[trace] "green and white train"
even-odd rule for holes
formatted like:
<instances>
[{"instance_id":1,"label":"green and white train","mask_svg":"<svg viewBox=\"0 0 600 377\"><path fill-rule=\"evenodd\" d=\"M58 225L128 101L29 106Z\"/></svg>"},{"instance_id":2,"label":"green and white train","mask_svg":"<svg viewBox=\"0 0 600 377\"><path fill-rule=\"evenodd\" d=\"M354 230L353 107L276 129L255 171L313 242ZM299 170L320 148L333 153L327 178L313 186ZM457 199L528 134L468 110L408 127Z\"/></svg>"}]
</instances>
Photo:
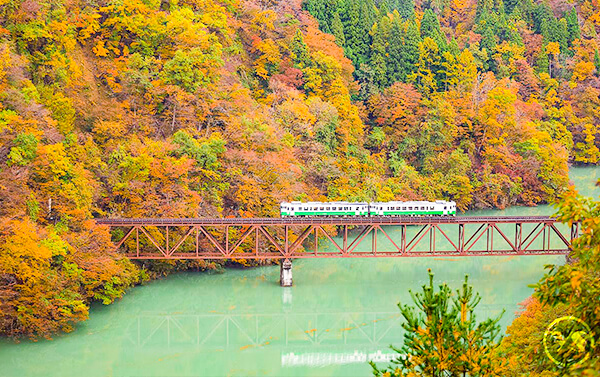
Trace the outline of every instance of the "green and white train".
<instances>
[{"instance_id":1,"label":"green and white train","mask_svg":"<svg viewBox=\"0 0 600 377\"><path fill-rule=\"evenodd\" d=\"M304 203L297 201L281 203L280 207L281 217L373 217L396 216L456 216L456 203L452 201L445 201L439 200L434 202L422 201L417 201L399 202L401 201L367 203L363 202L354 203L348 202L310 202Z\"/></svg>"}]
</instances>

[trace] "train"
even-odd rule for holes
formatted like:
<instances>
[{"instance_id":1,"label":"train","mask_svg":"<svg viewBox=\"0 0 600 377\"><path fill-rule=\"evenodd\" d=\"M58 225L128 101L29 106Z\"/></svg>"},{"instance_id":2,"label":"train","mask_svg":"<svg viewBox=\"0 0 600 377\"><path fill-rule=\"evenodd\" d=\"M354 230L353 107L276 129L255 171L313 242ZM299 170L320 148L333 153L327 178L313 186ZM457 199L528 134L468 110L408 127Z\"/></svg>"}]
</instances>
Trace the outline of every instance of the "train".
<instances>
[{"instance_id":1,"label":"train","mask_svg":"<svg viewBox=\"0 0 600 377\"><path fill-rule=\"evenodd\" d=\"M304 203L299 201L283 202L280 205L280 211L281 217L382 217L405 216L456 216L456 203L453 201L438 200L434 202L424 201L411 201L403 202L399 201L383 202L308 202Z\"/></svg>"}]
</instances>

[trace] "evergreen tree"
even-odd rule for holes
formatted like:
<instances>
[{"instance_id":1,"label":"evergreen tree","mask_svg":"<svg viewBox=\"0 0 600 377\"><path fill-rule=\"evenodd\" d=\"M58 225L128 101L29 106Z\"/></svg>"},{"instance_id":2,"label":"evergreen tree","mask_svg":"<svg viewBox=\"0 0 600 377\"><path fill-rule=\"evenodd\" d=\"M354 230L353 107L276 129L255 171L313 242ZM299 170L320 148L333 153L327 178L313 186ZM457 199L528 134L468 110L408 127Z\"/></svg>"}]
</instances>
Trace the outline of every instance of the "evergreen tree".
<instances>
[{"instance_id":1,"label":"evergreen tree","mask_svg":"<svg viewBox=\"0 0 600 377\"><path fill-rule=\"evenodd\" d=\"M418 27L414 21L408 21L404 25L398 20L393 21L389 34L389 40L387 52L387 61L388 83L392 84L396 82L408 82L408 76L414 73L416 69L416 64L418 60L419 50L420 35Z\"/></svg>"},{"instance_id":2,"label":"evergreen tree","mask_svg":"<svg viewBox=\"0 0 600 377\"><path fill-rule=\"evenodd\" d=\"M354 67L358 66L359 58L360 54L365 52L369 45L364 44L363 36L363 32L360 28L360 14L358 0L346 0L346 10L343 14L342 20L345 39L345 44L344 48L346 56L353 61Z\"/></svg>"},{"instance_id":3,"label":"evergreen tree","mask_svg":"<svg viewBox=\"0 0 600 377\"><path fill-rule=\"evenodd\" d=\"M388 82L392 84L399 81L405 82L406 78L406 72L404 71L403 60L405 52L404 51L404 33L403 26L398 19L394 19L390 30L387 51L387 64Z\"/></svg>"},{"instance_id":4,"label":"evergreen tree","mask_svg":"<svg viewBox=\"0 0 600 377\"><path fill-rule=\"evenodd\" d=\"M490 69L494 71L496 67L493 59L493 55L496 51L497 44L496 35L494 34L492 26L486 24L486 26L482 34L482 39L480 44L480 48L486 51L488 59L484 64L484 69Z\"/></svg>"},{"instance_id":5,"label":"evergreen tree","mask_svg":"<svg viewBox=\"0 0 600 377\"><path fill-rule=\"evenodd\" d=\"M567 14L566 18L567 26L567 37L569 46L572 46L572 42L576 39L580 38L580 30L577 13L574 7Z\"/></svg>"},{"instance_id":6,"label":"evergreen tree","mask_svg":"<svg viewBox=\"0 0 600 377\"><path fill-rule=\"evenodd\" d=\"M439 48L445 49L446 45L446 39L441 30L440 24L438 19L434 12L430 9L427 9L424 13L420 28L421 36L424 40L427 37L431 38L435 41Z\"/></svg>"},{"instance_id":7,"label":"evergreen tree","mask_svg":"<svg viewBox=\"0 0 600 377\"><path fill-rule=\"evenodd\" d=\"M344 29L340 16L338 12L333 13L333 18L331 22L331 33L335 36L336 40L336 44L337 44L342 47L346 46L345 45L345 42Z\"/></svg>"},{"instance_id":8,"label":"evergreen tree","mask_svg":"<svg viewBox=\"0 0 600 377\"><path fill-rule=\"evenodd\" d=\"M372 35L372 41L370 55L370 65L373 71L375 85L381 88L385 87L387 84L387 80L388 76L386 63L387 59L386 55L387 53L386 43L388 39L389 23L389 17L382 17L379 23L373 26Z\"/></svg>"},{"instance_id":9,"label":"evergreen tree","mask_svg":"<svg viewBox=\"0 0 600 377\"><path fill-rule=\"evenodd\" d=\"M541 20L540 28L543 39L543 44L545 45L550 42L557 42L563 52L568 50L567 25L566 21L562 18L559 22L552 14L548 17Z\"/></svg>"},{"instance_id":10,"label":"evergreen tree","mask_svg":"<svg viewBox=\"0 0 600 377\"><path fill-rule=\"evenodd\" d=\"M505 0L504 2L504 6L506 14L512 14L515 9L519 10L522 2L521 0Z\"/></svg>"},{"instance_id":11,"label":"evergreen tree","mask_svg":"<svg viewBox=\"0 0 600 377\"><path fill-rule=\"evenodd\" d=\"M598 51L599 50L595 50L594 59L594 64L596 68L595 72L596 76L600 76L600 55Z\"/></svg>"},{"instance_id":12,"label":"evergreen tree","mask_svg":"<svg viewBox=\"0 0 600 377\"><path fill-rule=\"evenodd\" d=\"M386 16L386 15L392 11L389 6L387 1L381 1L379 4L378 10L378 14L379 18Z\"/></svg>"},{"instance_id":13,"label":"evergreen tree","mask_svg":"<svg viewBox=\"0 0 600 377\"><path fill-rule=\"evenodd\" d=\"M558 42L562 51L564 52L568 51L569 44L568 29L567 21L563 18L558 21L556 26L557 28L555 39L555 42Z\"/></svg>"},{"instance_id":14,"label":"evergreen tree","mask_svg":"<svg viewBox=\"0 0 600 377\"><path fill-rule=\"evenodd\" d=\"M534 22L535 30L538 33L543 34L542 28L542 24L545 19L547 21L551 19L555 19L551 9L546 3L543 3L533 7L532 17Z\"/></svg>"},{"instance_id":15,"label":"evergreen tree","mask_svg":"<svg viewBox=\"0 0 600 377\"><path fill-rule=\"evenodd\" d=\"M294 36L290 44L290 49L292 57L293 62L296 67L301 69L307 67L309 67L312 63L308 47L304 41L302 32L299 29Z\"/></svg>"},{"instance_id":16,"label":"evergreen tree","mask_svg":"<svg viewBox=\"0 0 600 377\"><path fill-rule=\"evenodd\" d=\"M477 2L476 15L475 19L478 23L482 17L491 13L499 13L504 14L505 12L504 4L502 0L478 0Z\"/></svg>"},{"instance_id":17,"label":"evergreen tree","mask_svg":"<svg viewBox=\"0 0 600 377\"><path fill-rule=\"evenodd\" d=\"M360 87L358 94L358 98L361 100L365 100L373 94L377 93L378 89L375 83L375 79L373 70L369 65L365 64L361 64L359 68L356 71L356 77Z\"/></svg>"},{"instance_id":18,"label":"evergreen tree","mask_svg":"<svg viewBox=\"0 0 600 377\"><path fill-rule=\"evenodd\" d=\"M520 46L523 46L524 43L522 38L516 27L517 23L523 19L514 14L510 16L508 23L507 21L507 26L505 40Z\"/></svg>"},{"instance_id":19,"label":"evergreen tree","mask_svg":"<svg viewBox=\"0 0 600 377\"><path fill-rule=\"evenodd\" d=\"M544 51L540 51L536 59L536 71L539 72L548 72L549 70L549 64L550 64L548 56Z\"/></svg>"},{"instance_id":20,"label":"evergreen tree","mask_svg":"<svg viewBox=\"0 0 600 377\"><path fill-rule=\"evenodd\" d=\"M421 92L429 94L438 90L441 86L439 80L441 65L440 49L432 38L426 37L419 45L419 58L416 65L417 71L409 77L409 78Z\"/></svg>"},{"instance_id":21,"label":"evergreen tree","mask_svg":"<svg viewBox=\"0 0 600 377\"><path fill-rule=\"evenodd\" d=\"M360 53L358 59L360 63L367 62L369 50L368 49L371 43L371 37L370 32L376 20L376 8L373 0L359 0L360 4L360 11L359 28L361 31L362 44L365 48L359 51Z\"/></svg>"},{"instance_id":22,"label":"evergreen tree","mask_svg":"<svg viewBox=\"0 0 600 377\"><path fill-rule=\"evenodd\" d=\"M328 20L327 16L326 7L327 2L323 0L305 0L302 4L303 9L307 10L310 14L318 20L320 29L328 34L330 32L328 24Z\"/></svg>"},{"instance_id":23,"label":"evergreen tree","mask_svg":"<svg viewBox=\"0 0 600 377\"><path fill-rule=\"evenodd\" d=\"M452 39L449 45L448 46L448 51L454 55L457 56L459 53L460 55L460 49L458 43L455 38L452 38Z\"/></svg>"},{"instance_id":24,"label":"evergreen tree","mask_svg":"<svg viewBox=\"0 0 600 377\"><path fill-rule=\"evenodd\" d=\"M407 21L406 33L400 53L401 58L400 61L400 66L398 70L401 78L401 81L406 82L409 76L416 72L419 53L419 44L421 43L421 39L418 26L417 27L416 21Z\"/></svg>"},{"instance_id":25,"label":"evergreen tree","mask_svg":"<svg viewBox=\"0 0 600 377\"><path fill-rule=\"evenodd\" d=\"M397 6L393 9L397 9L399 13L405 20L410 19L414 19L415 13L415 5L414 0L397 0Z\"/></svg>"},{"instance_id":26,"label":"evergreen tree","mask_svg":"<svg viewBox=\"0 0 600 377\"><path fill-rule=\"evenodd\" d=\"M496 360L494 353L499 344L501 327L498 323L503 313L496 318L477 323L474 311L481 298L468 283L468 277L466 276L462 287L453 294L447 284L440 285L437 290L433 283L433 275L429 269L429 284L422 286L422 292L411 294L413 306L397 304L405 321L402 326L405 331L403 346L400 348L390 347L400 354L388 368L381 370L371 361L374 376L466 376L480 376L501 375L505 366Z\"/></svg>"}]
</instances>

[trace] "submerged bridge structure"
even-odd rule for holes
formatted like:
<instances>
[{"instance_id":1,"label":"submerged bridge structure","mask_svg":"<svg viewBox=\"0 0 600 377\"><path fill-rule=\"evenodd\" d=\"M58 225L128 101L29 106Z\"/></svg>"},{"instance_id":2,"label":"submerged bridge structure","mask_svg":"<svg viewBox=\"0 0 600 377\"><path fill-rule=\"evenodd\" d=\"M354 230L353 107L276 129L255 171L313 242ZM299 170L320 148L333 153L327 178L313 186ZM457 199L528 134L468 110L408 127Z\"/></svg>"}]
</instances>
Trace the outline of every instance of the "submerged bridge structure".
<instances>
[{"instance_id":1,"label":"submerged bridge structure","mask_svg":"<svg viewBox=\"0 0 600 377\"><path fill-rule=\"evenodd\" d=\"M189 259L212 260L218 259L281 260L281 286L292 285L291 260L297 258L413 257L459 257L468 256L569 254L572 240L578 236L580 224L574 223L570 228L551 216L530 216L460 217L395 217L323 218L167 218L96 219L97 223L111 227L117 250L132 259Z\"/></svg>"}]
</instances>

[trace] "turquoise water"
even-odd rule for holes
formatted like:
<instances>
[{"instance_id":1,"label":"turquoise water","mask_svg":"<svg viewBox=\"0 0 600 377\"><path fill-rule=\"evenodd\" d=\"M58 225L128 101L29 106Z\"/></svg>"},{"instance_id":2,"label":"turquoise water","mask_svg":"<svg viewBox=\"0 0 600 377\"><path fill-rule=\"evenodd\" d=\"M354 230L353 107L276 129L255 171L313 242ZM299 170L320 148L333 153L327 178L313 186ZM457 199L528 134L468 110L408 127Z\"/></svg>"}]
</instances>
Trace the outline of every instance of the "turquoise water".
<instances>
[{"instance_id":1,"label":"turquoise water","mask_svg":"<svg viewBox=\"0 0 600 377\"><path fill-rule=\"evenodd\" d=\"M365 359L384 360L393 356L388 344L400 345L402 337L400 314L395 304L409 302L408 289L417 289L427 281L427 268L434 270L437 281L445 281L458 289L466 273L482 299L477 311L480 318L498 315L505 308L502 326L510 324L519 305L533 290L526 286L540 280L544 264L563 263L563 256L503 257L296 260L293 267L294 287L282 288L278 286L279 266L242 270L227 270L224 274L182 273L130 290L122 300L110 306L94 305L88 321L78 325L74 332L38 342L24 341L18 344L8 340L0 340L0 376L341 376L365 376L371 373ZM575 168L570 175L582 193L598 197L600 190L593 185L600 176L599 168ZM537 215L554 213L552 208L541 206L533 208L514 207L503 211L478 211L473 214Z\"/></svg>"}]
</instances>

